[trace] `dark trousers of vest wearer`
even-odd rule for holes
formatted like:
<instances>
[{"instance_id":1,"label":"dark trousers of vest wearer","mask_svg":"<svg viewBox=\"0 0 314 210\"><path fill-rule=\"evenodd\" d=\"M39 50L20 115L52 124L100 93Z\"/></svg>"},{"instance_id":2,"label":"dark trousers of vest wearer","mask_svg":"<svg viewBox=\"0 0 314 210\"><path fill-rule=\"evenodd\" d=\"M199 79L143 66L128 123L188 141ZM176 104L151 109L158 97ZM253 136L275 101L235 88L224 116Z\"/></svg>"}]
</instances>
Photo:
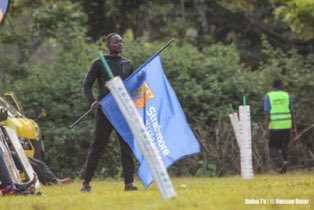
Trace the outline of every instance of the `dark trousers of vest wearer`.
<instances>
[{"instance_id":1,"label":"dark trousers of vest wearer","mask_svg":"<svg viewBox=\"0 0 314 210\"><path fill-rule=\"evenodd\" d=\"M287 155L288 146L290 141L290 130L288 129L286 130L270 130L270 136L268 144L269 146L269 150L270 156L274 162L276 166L277 167L281 167L283 163L283 161L287 161L288 160Z\"/></svg>"},{"instance_id":2,"label":"dark trousers of vest wearer","mask_svg":"<svg viewBox=\"0 0 314 210\"><path fill-rule=\"evenodd\" d=\"M109 121L100 109L96 110L95 123L95 139L89 151L85 165L85 169L82 177L86 182L90 182L96 170L98 162L103 152L104 148L108 145L109 137L113 130L113 127ZM133 182L134 170L133 154L130 148L127 143L123 140L118 133L119 139L123 172L124 180L125 184Z\"/></svg>"}]
</instances>

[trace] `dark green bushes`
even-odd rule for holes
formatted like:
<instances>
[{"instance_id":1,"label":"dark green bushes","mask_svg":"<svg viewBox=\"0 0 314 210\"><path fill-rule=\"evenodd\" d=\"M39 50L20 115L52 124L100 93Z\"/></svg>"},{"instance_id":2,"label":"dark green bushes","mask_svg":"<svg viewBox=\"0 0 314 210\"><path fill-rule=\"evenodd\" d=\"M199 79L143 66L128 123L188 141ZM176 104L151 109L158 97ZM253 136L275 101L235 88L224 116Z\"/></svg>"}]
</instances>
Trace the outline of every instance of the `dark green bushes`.
<instances>
[{"instance_id":1,"label":"dark green bushes","mask_svg":"<svg viewBox=\"0 0 314 210\"><path fill-rule=\"evenodd\" d=\"M182 104L190 124L202 144L202 150L201 154L180 161L172 167L172 172L177 175L221 175L239 172L239 151L229 121L228 115L231 111L230 104L236 109L242 102L242 97L247 96L252 112L253 148L254 167L258 171L264 171L268 170L267 154L265 150L265 140L261 137L263 120L263 97L274 78L282 78L287 86L287 90L292 93L295 98L295 109L298 127L302 130L313 123L314 87L313 55L301 56L295 51L284 52L274 49L265 42L264 52L265 57L258 70L253 72L241 63L239 54L235 46L219 44L207 46L201 54L193 45L182 42L178 42L162 53L165 71ZM51 38L48 44L51 54L55 57L53 62L40 62L27 69L27 78L17 81L12 87L6 87L15 91L24 104L26 112L31 116L35 116L43 110L47 113L47 117L39 119L47 152L47 162L59 175L67 174L78 176L83 166L88 147L92 143L93 123L92 115L88 117L74 129L68 128L74 121L89 108L81 91L83 78L91 61L97 57L99 46L88 42L81 35L67 38L67 34L59 33L60 38ZM97 175L103 177L110 177L120 176L121 170L119 150L114 134L100 163ZM133 60L137 68L141 64L160 48L164 43L147 43L136 41L126 37L125 44L125 56ZM298 165L310 160L305 154L311 148L300 141L290 154L298 154L294 159L293 164ZM313 142L313 135L309 132L301 138L303 142Z\"/></svg>"}]
</instances>

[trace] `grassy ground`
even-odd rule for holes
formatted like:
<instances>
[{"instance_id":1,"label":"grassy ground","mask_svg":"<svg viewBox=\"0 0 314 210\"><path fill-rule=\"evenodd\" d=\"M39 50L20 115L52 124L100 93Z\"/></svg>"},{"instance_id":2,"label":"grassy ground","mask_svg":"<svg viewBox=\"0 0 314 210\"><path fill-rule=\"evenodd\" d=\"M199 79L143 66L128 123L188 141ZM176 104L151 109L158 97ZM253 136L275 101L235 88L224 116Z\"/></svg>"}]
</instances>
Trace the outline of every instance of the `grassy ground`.
<instances>
[{"instance_id":1,"label":"grassy ground","mask_svg":"<svg viewBox=\"0 0 314 210\"><path fill-rule=\"evenodd\" d=\"M178 196L175 200L162 200L155 184L146 189L142 188L137 180L136 184L141 188L136 192L124 192L122 181L93 181L93 189L91 193L82 193L78 190L80 185L78 181L66 186L43 187L44 196L32 196L24 197L20 196L12 197L0 197L0 210L65 210L70 209L91 210L116 209L114 210L129 209L134 209L144 210L155 209L178 210L184 209L188 210L197 209L230 209L234 210L241 209L314 209L314 172L291 172L285 175L272 174L258 175L252 180L243 180L238 176L219 178L172 178ZM245 199L265 199L266 202L270 203L275 199L294 199L309 199L309 204L305 205L289 204L291 205L267 204L251 205L245 204ZM259 200L260 203L265 200Z\"/></svg>"}]
</instances>

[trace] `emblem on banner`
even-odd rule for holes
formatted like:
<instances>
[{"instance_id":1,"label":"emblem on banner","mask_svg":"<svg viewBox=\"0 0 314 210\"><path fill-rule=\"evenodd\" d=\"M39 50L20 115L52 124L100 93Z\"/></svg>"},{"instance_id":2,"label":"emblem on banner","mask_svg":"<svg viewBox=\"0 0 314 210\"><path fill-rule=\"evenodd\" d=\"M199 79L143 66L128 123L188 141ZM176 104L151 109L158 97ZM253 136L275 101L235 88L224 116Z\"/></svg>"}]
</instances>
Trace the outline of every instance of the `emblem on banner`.
<instances>
[{"instance_id":1,"label":"emblem on banner","mask_svg":"<svg viewBox=\"0 0 314 210\"><path fill-rule=\"evenodd\" d=\"M137 108L140 109L145 107L147 101L155 97L149 86L147 82L145 80L142 85L135 91L132 93L132 97L135 98L134 103Z\"/></svg>"}]
</instances>

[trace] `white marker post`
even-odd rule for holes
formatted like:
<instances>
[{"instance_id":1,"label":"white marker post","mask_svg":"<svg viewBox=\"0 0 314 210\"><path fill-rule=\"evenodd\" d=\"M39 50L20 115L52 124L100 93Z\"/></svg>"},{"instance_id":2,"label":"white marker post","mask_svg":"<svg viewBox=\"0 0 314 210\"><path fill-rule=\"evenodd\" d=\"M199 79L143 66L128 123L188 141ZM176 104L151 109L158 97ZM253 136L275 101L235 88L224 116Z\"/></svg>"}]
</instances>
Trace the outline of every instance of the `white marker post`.
<instances>
[{"instance_id":1,"label":"white marker post","mask_svg":"<svg viewBox=\"0 0 314 210\"><path fill-rule=\"evenodd\" d=\"M250 179L254 177L252 162L252 145L251 130L250 111L250 106L245 105L239 107L240 123L240 131L242 134L243 143L242 150L244 161L245 166L243 178L248 179Z\"/></svg>"},{"instance_id":2,"label":"white marker post","mask_svg":"<svg viewBox=\"0 0 314 210\"><path fill-rule=\"evenodd\" d=\"M2 129L3 128L1 125L0 134L0 147L4 161L8 169L9 174L13 182L18 183L22 183L22 181L20 177L19 172L17 168L11 155L11 153L8 145L6 141L6 137Z\"/></svg>"},{"instance_id":3,"label":"white marker post","mask_svg":"<svg viewBox=\"0 0 314 210\"><path fill-rule=\"evenodd\" d=\"M245 160L243 152L243 142L242 133L240 133L240 125L239 119L237 113L233 113L229 115L230 120L233 127L238 145L240 153L240 164L241 176L243 177L245 173Z\"/></svg>"},{"instance_id":4,"label":"white marker post","mask_svg":"<svg viewBox=\"0 0 314 210\"><path fill-rule=\"evenodd\" d=\"M32 180L34 177L35 173L28 159L20 142L16 133L13 129L6 127L5 128L5 129L9 137L9 140L13 147L18 157L27 176L29 180ZM38 179L37 180L35 184L35 188L40 191L41 185Z\"/></svg>"},{"instance_id":5,"label":"white marker post","mask_svg":"<svg viewBox=\"0 0 314 210\"><path fill-rule=\"evenodd\" d=\"M244 98L244 105L239 107L239 120L237 113L233 113L229 115L236 137L238 145L239 145L240 153L240 160L241 174L242 178L246 179L250 179L254 177L254 175L252 163L252 148L251 127L250 110L250 106L247 106L246 103L245 96Z\"/></svg>"},{"instance_id":6,"label":"white marker post","mask_svg":"<svg viewBox=\"0 0 314 210\"><path fill-rule=\"evenodd\" d=\"M145 126L143 121L138 112L135 106L120 77L113 77L109 66L108 65L101 52L100 51L99 55L102 61L106 71L111 80L108 82L106 84L113 96L119 107L133 134L148 165L153 177L157 184L163 198L168 199L176 197L176 193L174 189L171 181L167 171L159 154Z\"/></svg>"}]
</instances>

